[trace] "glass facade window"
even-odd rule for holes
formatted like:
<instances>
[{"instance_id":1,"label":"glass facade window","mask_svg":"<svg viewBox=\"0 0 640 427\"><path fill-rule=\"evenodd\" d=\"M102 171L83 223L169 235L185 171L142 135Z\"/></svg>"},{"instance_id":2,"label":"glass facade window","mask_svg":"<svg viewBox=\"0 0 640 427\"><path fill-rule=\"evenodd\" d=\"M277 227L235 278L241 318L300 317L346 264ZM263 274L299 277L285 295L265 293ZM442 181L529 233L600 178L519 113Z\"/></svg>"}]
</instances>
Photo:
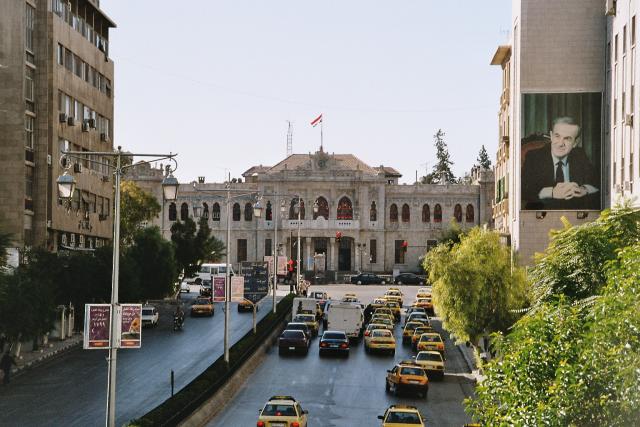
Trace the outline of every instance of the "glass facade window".
<instances>
[{"instance_id":1,"label":"glass facade window","mask_svg":"<svg viewBox=\"0 0 640 427\"><path fill-rule=\"evenodd\" d=\"M215 221L220 221L220 206L217 202L212 205L212 220Z\"/></svg>"},{"instance_id":2,"label":"glass facade window","mask_svg":"<svg viewBox=\"0 0 640 427\"><path fill-rule=\"evenodd\" d=\"M247 261L247 240L245 239L238 239L237 242L237 262L242 262Z\"/></svg>"},{"instance_id":3,"label":"glass facade window","mask_svg":"<svg viewBox=\"0 0 640 427\"><path fill-rule=\"evenodd\" d=\"M26 166L25 173L25 197L30 198L34 197L33 196L34 178L34 168L30 166Z\"/></svg>"},{"instance_id":4,"label":"glass facade window","mask_svg":"<svg viewBox=\"0 0 640 427\"><path fill-rule=\"evenodd\" d=\"M29 115L25 115L25 146L30 149L34 149L35 141L34 131L35 127L35 118Z\"/></svg>"},{"instance_id":5,"label":"glass facade window","mask_svg":"<svg viewBox=\"0 0 640 427\"><path fill-rule=\"evenodd\" d=\"M235 202L232 208L232 215L233 221L240 221L241 215L241 209L239 204Z\"/></svg>"},{"instance_id":6,"label":"glass facade window","mask_svg":"<svg viewBox=\"0 0 640 427\"><path fill-rule=\"evenodd\" d=\"M404 204L402 207L402 222L408 223L409 221L410 223L410 208L408 204Z\"/></svg>"},{"instance_id":7,"label":"glass facade window","mask_svg":"<svg viewBox=\"0 0 640 427\"><path fill-rule=\"evenodd\" d=\"M265 256L272 256L272 239L265 239Z\"/></svg>"},{"instance_id":8,"label":"glass facade window","mask_svg":"<svg viewBox=\"0 0 640 427\"><path fill-rule=\"evenodd\" d=\"M395 240L394 245L395 252L395 256L394 260L396 264L404 264L405 262L405 252L403 247L402 246L404 240Z\"/></svg>"},{"instance_id":9,"label":"glass facade window","mask_svg":"<svg viewBox=\"0 0 640 427\"><path fill-rule=\"evenodd\" d=\"M377 263L377 240L375 239L371 239L370 242L369 246L370 250L370 263L373 264Z\"/></svg>"},{"instance_id":10,"label":"glass facade window","mask_svg":"<svg viewBox=\"0 0 640 427\"><path fill-rule=\"evenodd\" d=\"M35 19L35 8L27 3L26 5L26 14L25 37L25 47L28 52L34 53L34 41Z\"/></svg>"}]
</instances>

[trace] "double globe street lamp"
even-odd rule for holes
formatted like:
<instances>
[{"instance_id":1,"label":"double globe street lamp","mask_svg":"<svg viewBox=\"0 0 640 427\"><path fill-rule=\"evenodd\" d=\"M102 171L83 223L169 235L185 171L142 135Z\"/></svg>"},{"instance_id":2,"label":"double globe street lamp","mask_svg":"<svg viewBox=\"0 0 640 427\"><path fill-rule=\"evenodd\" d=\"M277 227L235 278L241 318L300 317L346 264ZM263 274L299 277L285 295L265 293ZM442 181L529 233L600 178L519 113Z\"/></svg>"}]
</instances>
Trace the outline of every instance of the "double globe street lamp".
<instances>
[{"instance_id":1,"label":"double globe street lamp","mask_svg":"<svg viewBox=\"0 0 640 427\"><path fill-rule=\"evenodd\" d=\"M116 377L116 370L117 354L116 339L118 318L119 264L120 228L120 185L123 172L130 167L145 163L149 163L168 159L174 162L175 168L167 169L168 173L162 182L163 193L165 200L175 200L177 196L178 182L171 172L176 171L177 163L175 158L178 154L138 154L122 152L120 145L116 151L107 152L63 151L60 163L64 169L64 173L58 177L57 182L59 197L69 203L77 190L77 183L75 179L69 172L71 165L69 158L78 159L112 169L115 178L113 242L112 282L110 310L111 314L109 344L107 397L106 422L107 427L115 427ZM131 163L122 164L122 157L128 158L139 157L151 157L154 159L135 164ZM110 163L104 163L94 160L95 158L110 157L115 158L115 166Z\"/></svg>"}]
</instances>

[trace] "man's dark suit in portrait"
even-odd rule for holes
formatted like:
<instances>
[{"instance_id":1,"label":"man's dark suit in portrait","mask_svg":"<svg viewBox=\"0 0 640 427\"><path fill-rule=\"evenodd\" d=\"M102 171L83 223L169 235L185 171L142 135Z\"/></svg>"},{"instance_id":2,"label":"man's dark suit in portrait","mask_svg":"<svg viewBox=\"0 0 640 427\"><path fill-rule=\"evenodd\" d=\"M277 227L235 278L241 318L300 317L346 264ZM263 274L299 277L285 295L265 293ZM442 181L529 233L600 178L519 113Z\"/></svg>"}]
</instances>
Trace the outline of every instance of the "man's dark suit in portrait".
<instances>
[{"instance_id":1,"label":"man's dark suit in portrait","mask_svg":"<svg viewBox=\"0 0 640 427\"><path fill-rule=\"evenodd\" d=\"M580 132L580 127L571 117L560 117L553 121L550 137L550 142L541 148L526 153L521 175L523 208L532 210L553 209L599 209L599 184L594 173L594 169L582 148L578 147Z\"/></svg>"}]
</instances>

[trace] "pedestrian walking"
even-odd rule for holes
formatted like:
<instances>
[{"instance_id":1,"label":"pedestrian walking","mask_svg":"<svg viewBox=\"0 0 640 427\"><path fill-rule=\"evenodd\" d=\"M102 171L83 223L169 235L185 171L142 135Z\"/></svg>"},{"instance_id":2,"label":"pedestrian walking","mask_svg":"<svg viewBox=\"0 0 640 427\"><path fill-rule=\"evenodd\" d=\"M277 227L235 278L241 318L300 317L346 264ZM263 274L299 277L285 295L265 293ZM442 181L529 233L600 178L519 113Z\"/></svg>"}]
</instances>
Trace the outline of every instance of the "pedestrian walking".
<instances>
[{"instance_id":1,"label":"pedestrian walking","mask_svg":"<svg viewBox=\"0 0 640 427\"><path fill-rule=\"evenodd\" d=\"M7 350L0 361L0 368L4 374L3 384L9 384L10 380L11 368L12 365L17 366L15 359L11 355L9 350Z\"/></svg>"}]
</instances>

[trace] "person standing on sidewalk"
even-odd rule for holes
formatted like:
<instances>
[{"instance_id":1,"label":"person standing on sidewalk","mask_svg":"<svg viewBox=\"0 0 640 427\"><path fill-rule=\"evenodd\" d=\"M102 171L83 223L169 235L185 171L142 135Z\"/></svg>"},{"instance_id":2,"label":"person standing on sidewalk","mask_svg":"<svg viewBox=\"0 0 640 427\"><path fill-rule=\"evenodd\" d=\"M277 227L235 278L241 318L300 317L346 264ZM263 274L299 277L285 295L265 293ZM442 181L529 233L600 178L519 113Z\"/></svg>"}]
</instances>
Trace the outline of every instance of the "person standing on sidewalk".
<instances>
[{"instance_id":1,"label":"person standing on sidewalk","mask_svg":"<svg viewBox=\"0 0 640 427\"><path fill-rule=\"evenodd\" d=\"M3 383L6 385L10 383L11 365L17 366L15 359L11 355L9 350L7 350L0 361L0 369L3 371L4 375Z\"/></svg>"}]
</instances>

